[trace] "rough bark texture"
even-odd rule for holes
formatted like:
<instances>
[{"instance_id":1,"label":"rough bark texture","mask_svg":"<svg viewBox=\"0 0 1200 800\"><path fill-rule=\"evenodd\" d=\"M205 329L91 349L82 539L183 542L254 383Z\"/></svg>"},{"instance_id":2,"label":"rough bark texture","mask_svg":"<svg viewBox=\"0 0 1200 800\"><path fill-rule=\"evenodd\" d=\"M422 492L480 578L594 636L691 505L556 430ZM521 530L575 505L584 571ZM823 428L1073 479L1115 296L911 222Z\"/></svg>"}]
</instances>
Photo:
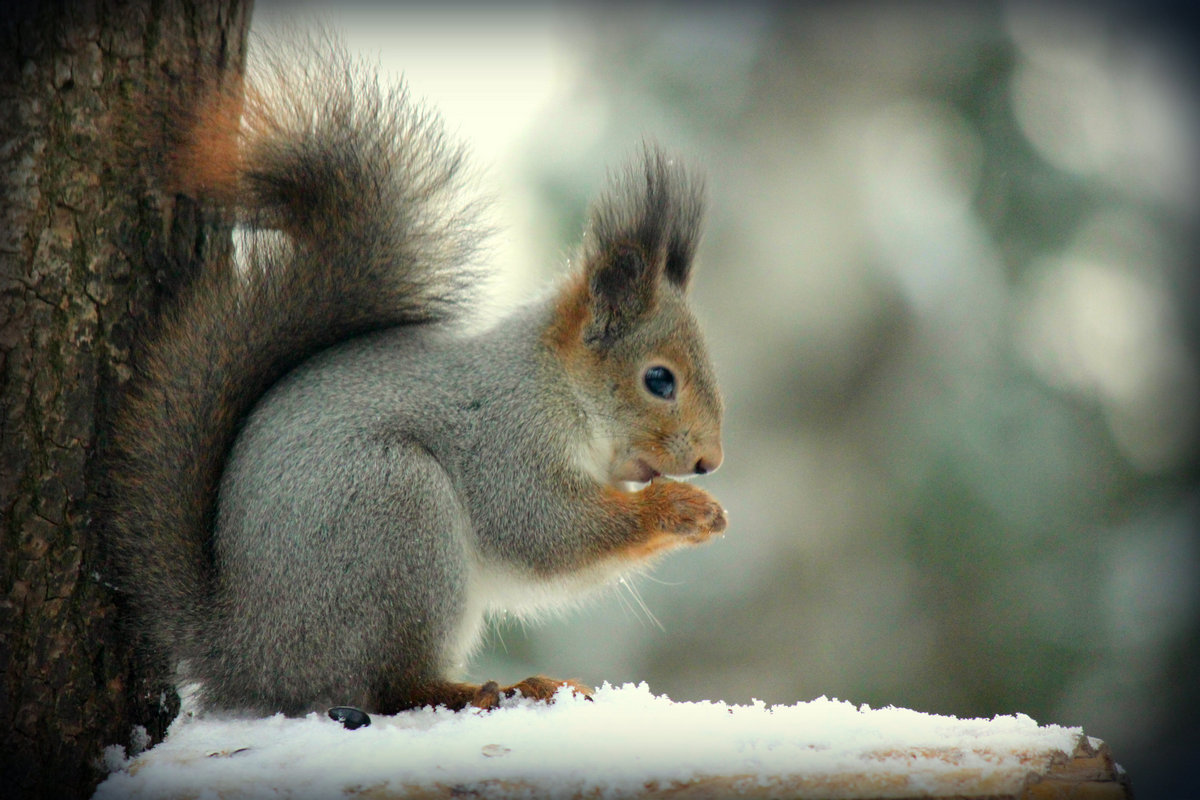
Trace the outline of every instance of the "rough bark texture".
<instances>
[{"instance_id":1,"label":"rough bark texture","mask_svg":"<svg viewBox=\"0 0 1200 800\"><path fill-rule=\"evenodd\" d=\"M127 374L137 328L213 253L229 246L227 228L211 213L156 189L167 130L155 108L184 108L207 81L223 80L243 66L250 0L139 0L135 2L18 2L0 11L0 357L0 773L6 796L76 797L90 795L105 745L138 745L133 726L143 725L155 742L174 711L161 666L135 668L134 647L120 625L115 594L106 582L102 536L95 511L102 499L104 476L99 464L112 407Z\"/></svg>"}]
</instances>

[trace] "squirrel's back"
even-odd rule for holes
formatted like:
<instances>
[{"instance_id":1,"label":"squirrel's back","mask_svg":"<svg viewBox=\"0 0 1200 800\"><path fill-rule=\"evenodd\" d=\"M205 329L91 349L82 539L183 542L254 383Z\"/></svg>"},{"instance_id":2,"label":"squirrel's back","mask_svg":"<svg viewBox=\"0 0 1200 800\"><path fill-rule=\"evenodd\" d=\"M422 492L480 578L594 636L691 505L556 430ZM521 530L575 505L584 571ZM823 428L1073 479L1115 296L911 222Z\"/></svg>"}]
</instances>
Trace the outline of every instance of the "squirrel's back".
<instances>
[{"instance_id":1,"label":"squirrel's back","mask_svg":"<svg viewBox=\"0 0 1200 800\"><path fill-rule=\"evenodd\" d=\"M216 496L224 461L243 417L268 388L299 363L332 344L371 330L439 322L454 317L469 293L475 276L469 264L481 236L473 201L463 198L464 153L446 137L437 117L410 101L405 88L387 86L329 36L319 35L259 47L242 92L214 91L188 121L173 167L174 188L235 209L242 236L239 263L208 264L159 322L148 345L137 354L135 372L116 423L109 470L113 485L109 515L114 567L152 644L183 659L202 646L197 637L213 615L212 530Z\"/></svg>"}]
</instances>

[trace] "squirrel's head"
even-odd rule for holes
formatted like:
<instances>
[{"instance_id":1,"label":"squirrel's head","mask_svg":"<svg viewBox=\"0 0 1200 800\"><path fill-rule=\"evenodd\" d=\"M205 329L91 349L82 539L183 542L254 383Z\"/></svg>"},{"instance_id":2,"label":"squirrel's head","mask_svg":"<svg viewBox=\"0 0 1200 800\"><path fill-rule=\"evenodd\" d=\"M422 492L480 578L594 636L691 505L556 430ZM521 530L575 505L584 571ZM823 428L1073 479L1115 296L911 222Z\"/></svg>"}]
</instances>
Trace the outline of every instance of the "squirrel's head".
<instances>
[{"instance_id":1,"label":"squirrel's head","mask_svg":"<svg viewBox=\"0 0 1200 800\"><path fill-rule=\"evenodd\" d=\"M559 294L555 325L549 332L550 344L558 353L588 415L591 439L585 461L590 471L611 482L646 482L659 475L681 476L711 472L722 462L721 432L722 402L700 328L689 308L686 296L704 208L704 187L681 166L653 147L647 147L642 160L617 177L609 191L594 205L585 234L579 267Z\"/></svg>"}]
</instances>

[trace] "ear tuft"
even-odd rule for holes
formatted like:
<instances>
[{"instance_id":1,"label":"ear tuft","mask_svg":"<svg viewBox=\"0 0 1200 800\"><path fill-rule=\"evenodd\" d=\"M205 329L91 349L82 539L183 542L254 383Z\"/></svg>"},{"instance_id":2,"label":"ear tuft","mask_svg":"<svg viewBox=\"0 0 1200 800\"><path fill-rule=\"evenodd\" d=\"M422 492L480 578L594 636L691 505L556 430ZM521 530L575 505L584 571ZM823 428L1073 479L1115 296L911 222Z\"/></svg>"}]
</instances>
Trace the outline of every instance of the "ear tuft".
<instances>
[{"instance_id":1,"label":"ear tuft","mask_svg":"<svg viewBox=\"0 0 1200 800\"><path fill-rule=\"evenodd\" d=\"M654 262L653 268L679 289L686 288L701 230L705 201L703 181L656 145L647 142L639 159L614 176L608 190L592 208L586 239L585 263L601 260L616 247L631 244Z\"/></svg>"},{"instance_id":2,"label":"ear tuft","mask_svg":"<svg viewBox=\"0 0 1200 800\"><path fill-rule=\"evenodd\" d=\"M624 334L632 323L652 306L664 280L678 291L686 290L701 229L704 206L703 182L653 144L646 144L641 157L614 176L607 191L592 208L584 240L582 259L590 293L589 304L592 320L584 336L590 343L609 343Z\"/></svg>"}]
</instances>

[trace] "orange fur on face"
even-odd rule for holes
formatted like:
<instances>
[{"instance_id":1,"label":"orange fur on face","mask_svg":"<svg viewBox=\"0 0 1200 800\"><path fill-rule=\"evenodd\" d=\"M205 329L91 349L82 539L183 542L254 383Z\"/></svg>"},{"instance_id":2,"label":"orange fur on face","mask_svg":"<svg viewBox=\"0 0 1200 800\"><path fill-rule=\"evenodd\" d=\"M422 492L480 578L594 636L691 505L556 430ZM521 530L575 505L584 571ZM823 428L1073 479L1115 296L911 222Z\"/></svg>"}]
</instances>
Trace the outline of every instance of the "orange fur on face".
<instances>
[{"instance_id":1,"label":"orange fur on face","mask_svg":"<svg viewBox=\"0 0 1200 800\"><path fill-rule=\"evenodd\" d=\"M544 341L562 360L564 364L578 363L586 351L582 333L585 326L590 319L588 281L586 274L581 271L575 271L560 291L556 304L552 323L544 334Z\"/></svg>"}]
</instances>

